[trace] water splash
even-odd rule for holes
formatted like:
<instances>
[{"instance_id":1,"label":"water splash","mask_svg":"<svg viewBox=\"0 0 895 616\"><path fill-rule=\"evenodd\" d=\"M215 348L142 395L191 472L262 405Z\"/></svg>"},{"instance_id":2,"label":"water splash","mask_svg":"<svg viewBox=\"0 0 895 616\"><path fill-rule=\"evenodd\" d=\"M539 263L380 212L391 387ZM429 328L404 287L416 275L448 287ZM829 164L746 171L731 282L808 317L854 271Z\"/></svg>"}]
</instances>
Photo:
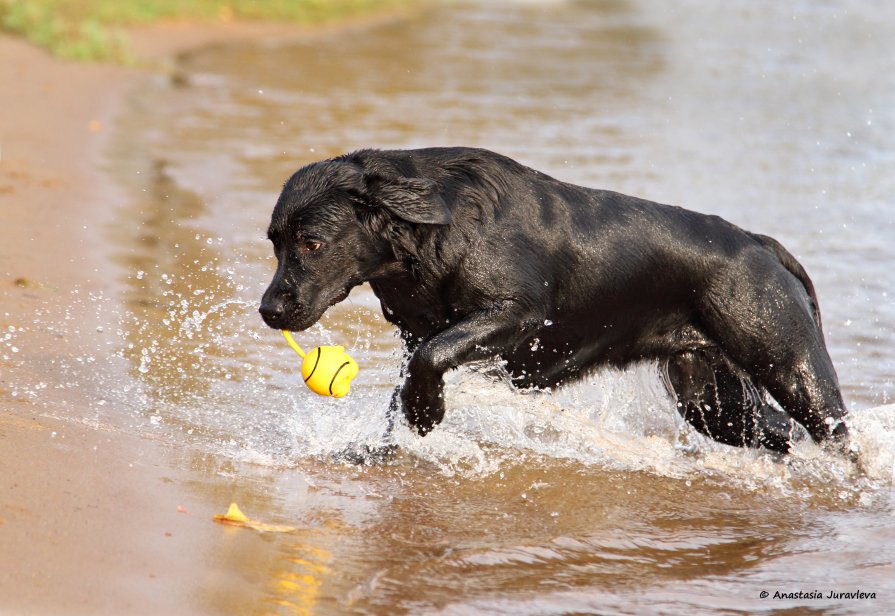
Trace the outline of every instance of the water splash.
<instances>
[{"instance_id":1,"label":"water splash","mask_svg":"<svg viewBox=\"0 0 895 616\"><path fill-rule=\"evenodd\" d=\"M854 442L860 447L863 475L849 463L807 442L798 444L790 457L782 458L766 452L725 447L696 433L681 419L663 388L655 364L643 364L626 372L608 371L556 392L517 391L485 365L465 367L446 375L447 414L444 423L423 439L401 423L388 440L384 435L389 404L403 358L397 338L378 313L372 293L364 288L303 336L316 342L342 342L363 366L351 396L341 400L317 397L303 386L293 355L277 334L261 325L253 302L236 289L241 283L225 275L206 285L192 275L174 276L141 270L133 279L159 292L162 301L133 303L141 309L117 321L106 314L93 336L116 349L110 354L97 347L57 361L54 369L70 376L62 383L18 383L11 394L37 402L89 386L97 392L90 404L92 420L121 426L227 458L262 465L291 467L310 459L332 460L344 451L374 449L388 442L397 444L401 453L445 476L488 477L527 457L568 460L609 471L642 472L684 480L711 478L750 488L800 494L827 488L843 499L892 483L895 454L895 405L853 412L849 420ZM16 357L24 327L8 325L0 337L0 347L8 357ZM112 301L94 296L71 310L72 314L87 307L103 313L115 312ZM32 327L62 332L71 320L54 323L50 315L42 315ZM130 378L122 378L120 361L130 365Z\"/></svg>"},{"instance_id":2,"label":"water splash","mask_svg":"<svg viewBox=\"0 0 895 616\"><path fill-rule=\"evenodd\" d=\"M185 316L180 324L179 333L188 339L192 340L197 333L201 330L203 325L208 318L219 313L226 308L233 306L255 310L256 306L255 303L237 299L226 300L213 305L203 311L196 309L190 310L190 304L184 300L182 298L178 305L181 312L173 312L169 313L171 317L183 316L189 310L189 316ZM193 295L204 295L206 291L198 289L193 292Z\"/></svg>"},{"instance_id":3,"label":"water splash","mask_svg":"<svg viewBox=\"0 0 895 616\"><path fill-rule=\"evenodd\" d=\"M194 284L187 297L170 288L166 322L170 334L164 345L150 335L140 354L140 366L156 366L158 381L153 409L153 429L176 428L194 444L221 455L257 464L293 466L308 458L332 459L345 451L374 450L389 441L398 445L401 451L444 475L487 476L500 472L502 465L528 455L568 460L614 471L642 471L678 479L715 478L755 489L772 488L784 493L810 492L821 486L834 486L843 498L892 481L892 458L895 442L891 411L852 415L852 429L866 462L864 477L849 463L807 442L797 445L792 455L783 459L771 453L727 447L700 436L681 419L661 383L655 364L644 364L626 372L608 371L554 393L516 390L477 365L446 374L447 415L443 424L423 439L402 424L386 439L387 411L402 359L397 341L380 322L370 290L355 295L355 303L337 309L338 332L319 324L303 335L316 341L354 340L349 350L362 364L361 376L350 397L340 400L321 398L303 388L295 362L277 335L258 325L254 302L240 298L218 299L225 293L219 288L196 293ZM171 385L170 367L175 365L179 377Z\"/></svg>"}]
</instances>

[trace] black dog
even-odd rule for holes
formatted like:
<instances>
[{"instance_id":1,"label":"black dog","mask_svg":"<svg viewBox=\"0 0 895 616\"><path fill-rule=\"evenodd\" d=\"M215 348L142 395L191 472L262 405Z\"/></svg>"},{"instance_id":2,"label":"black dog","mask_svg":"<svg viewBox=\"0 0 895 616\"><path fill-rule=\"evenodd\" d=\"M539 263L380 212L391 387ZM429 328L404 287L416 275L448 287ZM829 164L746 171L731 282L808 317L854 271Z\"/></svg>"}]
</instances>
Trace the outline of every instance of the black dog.
<instances>
[{"instance_id":1,"label":"black dog","mask_svg":"<svg viewBox=\"0 0 895 616\"><path fill-rule=\"evenodd\" d=\"M444 418L443 373L468 362L494 357L502 359L514 383L523 388L555 388L606 365L622 367L639 360L658 360L681 414L700 432L724 443L788 452L796 420L817 441L846 442L845 410L834 369L823 341L818 305L812 283L800 263L775 240L740 229L722 219L615 193L566 184L491 151L463 148L436 148L405 151L365 150L305 166L288 179L276 205L268 233L279 264L259 311L272 328L302 330L314 324L327 308L343 300L354 286L369 281L387 319L399 327L410 356L398 400L406 419L423 436ZM786 412L770 405L771 396Z\"/></svg>"}]
</instances>

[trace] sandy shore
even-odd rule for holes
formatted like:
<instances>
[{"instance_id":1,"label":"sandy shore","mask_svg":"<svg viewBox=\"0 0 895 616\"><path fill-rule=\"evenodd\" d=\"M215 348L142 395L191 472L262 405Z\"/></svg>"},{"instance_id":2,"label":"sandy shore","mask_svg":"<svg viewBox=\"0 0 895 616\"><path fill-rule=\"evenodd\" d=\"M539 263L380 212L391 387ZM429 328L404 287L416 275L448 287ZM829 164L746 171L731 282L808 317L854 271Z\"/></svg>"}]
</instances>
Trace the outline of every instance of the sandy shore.
<instances>
[{"instance_id":1,"label":"sandy shore","mask_svg":"<svg viewBox=\"0 0 895 616\"><path fill-rule=\"evenodd\" d=\"M62 62L20 39L0 35L0 247L0 543L0 614L161 613L167 614L217 612L213 600L196 602L210 585L227 582L227 571L215 571L209 551L223 530L210 521L215 509L225 508L233 486L211 468L183 459L190 455L138 437L97 428L65 413L96 392L52 387L66 378L54 367L86 352L104 352L96 324L97 312L75 300L90 294L114 295L115 267L105 255L101 228L122 194L101 171L103 151L128 91L169 66L172 55L190 48L242 39L306 36L310 33L292 26L244 24L213 26L168 25L134 32L134 51L147 62L146 69ZM199 482L218 497L200 503L188 485ZM44 391L22 391L22 384L46 383ZM41 325L54 321L67 324L65 330Z\"/></svg>"}]
</instances>

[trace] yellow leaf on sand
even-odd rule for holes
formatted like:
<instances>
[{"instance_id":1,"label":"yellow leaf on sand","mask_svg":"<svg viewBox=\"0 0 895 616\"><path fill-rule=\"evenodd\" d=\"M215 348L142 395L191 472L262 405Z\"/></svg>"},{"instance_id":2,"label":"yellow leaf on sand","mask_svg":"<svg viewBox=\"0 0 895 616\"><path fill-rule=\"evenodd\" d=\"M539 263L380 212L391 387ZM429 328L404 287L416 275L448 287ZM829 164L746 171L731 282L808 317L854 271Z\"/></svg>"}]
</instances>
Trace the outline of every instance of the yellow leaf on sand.
<instances>
[{"instance_id":1,"label":"yellow leaf on sand","mask_svg":"<svg viewBox=\"0 0 895 616\"><path fill-rule=\"evenodd\" d=\"M218 523L250 528L262 532L291 532L295 530L293 526L269 524L250 519L242 512L236 503L231 503L226 514L214 514L213 519Z\"/></svg>"},{"instance_id":2,"label":"yellow leaf on sand","mask_svg":"<svg viewBox=\"0 0 895 616\"><path fill-rule=\"evenodd\" d=\"M221 521L225 521L243 523L248 522L248 518L240 509L236 503L231 503L226 514L222 515L216 515L214 519Z\"/></svg>"}]
</instances>

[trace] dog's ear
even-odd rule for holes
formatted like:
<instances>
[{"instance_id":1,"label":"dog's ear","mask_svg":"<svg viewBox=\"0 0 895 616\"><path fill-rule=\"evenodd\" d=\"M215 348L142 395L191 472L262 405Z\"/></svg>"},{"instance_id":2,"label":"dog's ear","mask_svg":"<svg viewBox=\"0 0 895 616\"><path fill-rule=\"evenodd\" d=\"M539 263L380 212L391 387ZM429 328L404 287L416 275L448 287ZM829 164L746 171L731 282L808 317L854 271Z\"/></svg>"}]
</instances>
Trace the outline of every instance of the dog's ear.
<instances>
[{"instance_id":1,"label":"dog's ear","mask_svg":"<svg viewBox=\"0 0 895 616\"><path fill-rule=\"evenodd\" d=\"M365 180L365 193L373 205L383 208L395 216L411 223L435 225L445 225L451 221L451 213L446 203L437 190L437 186L434 181L422 178L392 177L388 178L376 175L366 175Z\"/></svg>"}]
</instances>

